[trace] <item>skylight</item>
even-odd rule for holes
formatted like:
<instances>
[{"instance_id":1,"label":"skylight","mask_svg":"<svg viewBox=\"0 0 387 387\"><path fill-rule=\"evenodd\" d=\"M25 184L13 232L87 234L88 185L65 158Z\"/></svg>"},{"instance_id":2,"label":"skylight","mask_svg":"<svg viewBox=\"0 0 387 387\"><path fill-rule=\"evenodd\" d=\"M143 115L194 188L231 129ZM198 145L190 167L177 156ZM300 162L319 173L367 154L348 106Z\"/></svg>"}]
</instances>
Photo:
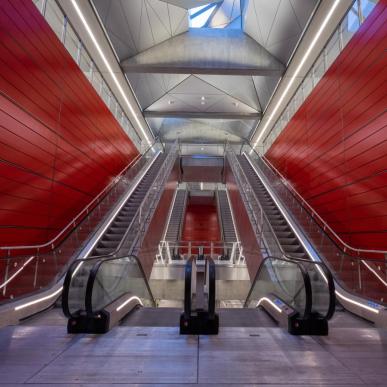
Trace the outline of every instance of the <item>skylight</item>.
<instances>
[{"instance_id":1,"label":"skylight","mask_svg":"<svg viewBox=\"0 0 387 387\"><path fill-rule=\"evenodd\" d=\"M201 28L206 27L206 25L209 21L210 18L216 7L216 4L208 4L206 5L194 8L189 10L190 18L190 27L193 28Z\"/></svg>"},{"instance_id":2,"label":"skylight","mask_svg":"<svg viewBox=\"0 0 387 387\"><path fill-rule=\"evenodd\" d=\"M189 10L189 19L191 28L224 28L241 29L241 11L240 0L221 0L223 1L212 2Z\"/></svg>"}]
</instances>

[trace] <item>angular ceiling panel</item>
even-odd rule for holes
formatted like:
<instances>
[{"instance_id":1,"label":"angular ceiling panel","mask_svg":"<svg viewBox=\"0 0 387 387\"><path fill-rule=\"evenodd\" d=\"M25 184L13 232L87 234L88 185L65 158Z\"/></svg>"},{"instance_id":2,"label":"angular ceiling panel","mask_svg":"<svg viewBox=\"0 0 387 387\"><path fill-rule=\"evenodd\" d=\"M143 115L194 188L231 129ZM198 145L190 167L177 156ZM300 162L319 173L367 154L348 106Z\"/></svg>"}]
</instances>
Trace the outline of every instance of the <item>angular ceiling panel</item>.
<instances>
[{"instance_id":1,"label":"angular ceiling panel","mask_svg":"<svg viewBox=\"0 0 387 387\"><path fill-rule=\"evenodd\" d=\"M154 13L159 19L162 24L167 31L169 35L169 37L172 36L172 30L170 22L169 9L168 4L158 0L147 0L148 6L152 8Z\"/></svg>"},{"instance_id":2,"label":"angular ceiling panel","mask_svg":"<svg viewBox=\"0 0 387 387\"><path fill-rule=\"evenodd\" d=\"M299 26L304 27L307 23L310 17L311 16L316 5L316 2L312 0L290 0L292 6L298 20Z\"/></svg>"},{"instance_id":3,"label":"angular ceiling panel","mask_svg":"<svg viewBox=\"0 0 387 387\"><path fill-rule=\"evenodd\" d=\"M146 5L147 14L148 16L150 25L152 26L151 29L152 33L153 41L155 41L155 37L163 41L167 39L171 36L169 20L168 18L167 5L165 4L163 5L166 11L167 18L163 22L159 15L155 11L153 7L152 8L151 3L149 0L145 3ZM162 3L158 3L159 5Z\"/></svg>"},{"instance_id":4,"label":"angular ceiling panel","mask_svg":"<svg viewBox=\"0 0 387 387\"><path fill-rule=\"evenodd\" d=\"M191 76L185 80L172 90L169 92L176 94L196 94L200 96L206 95L217 94L223 94L223 92L219 90L215 87L200 79L195 76Z\"/></svg>"},{"instance_id":5,"label":"angular ceiling panel","mask_svg":"<svg viewBox=\"0 0 387 387\"><path fill-rule=\"evenodd\" d=\"M153 131L162 135L166 141L178 138L186 142L201 143L239 142L249 139L269 101L303 30L319 0L134 0L91 0L98 12L146 118ZM209 4L219 2L208 21L210 28L189 28L189 9Z\"/></svg>"},{"instance_id":6,"label":"angular ceiling panel","mask_svg":"<svg viewBox=\"0 0 387 387\"><path fill-rule=\"evenodd\" d=\"M216 75L197 75L197 77L212 85L233 97L234 98L248 105L256 110L260 110L260 106L257 94L254 85L252 77L248 76L238 76Z\"/></svg>"},{"instance_id":7,"label":"angular ceiling panel","mask_svg":"<svg viewBox=\"0 0 387 387\"><path fill-rule=\"evenodd\" d=\"M270 33L266 43L268 47L293 37L297 38L301 35L302 29L298 24L298 20L293 10L290 0L285 0L287 1L282 1L276 13L276 15L271 27Z\"/></svg>"},{"instance_id":8,"label":"angular ceiling panel","mask_svg":"<svg viewBox=\"0 0 387 387\"><path fill-rule=\"evenodd\" d=\"M146 111L157 112L184 112L233 113L250 114L257 113L258 109L255 109L230 95L226 92L215 87L201 79L195 76L191 75L174 88L169 91L168 94L164 95L150 106ZM251 86L255 91L253 82Z\"/></svg>"},{"instance_id":9,"label":"angular ceiling panel","mask_svg":"<svg viewBox=\"0 0 387 387\"><path fill-rule=\"evenodd\" d=\"M158 36L153 34L153 29L151 28L150 19L148 15L148 12L146 4L146 0L143 3L141 14L141 21L140 26L141 26L140 30L138 34L137 47L139 51L144 51L153 46L157 44L153 36ZM157 30L157 26L153 26L156 30Z\"/></svg>"},{"instance_id":10,"label":"angular ceiling panel","mask_svg":"<svg viewBox=\"0 0 387 387\"><path fill-rule=\"evenodd\" d=\"M307 22L313 11L319 2L319 0L272 0L268 1L262 0L246 0L247 2L243 14L243 22L242 24L244 32L254 39L284 64L286 65L298 41Z\"/></svg>"},{"instance_id":11,"label":"angular ceiling panel","mask_svg":"<svg viewBox=\"0 0 387 387\"><path fill-rule=\"evenodd\" d=\"M188 9L196 8L197 7L211 3L214 3L224 1L222 0L161 0L164 2L183 8Z\"/></svg>"},{"instance_id":12,"label":"angular ceiling panel","mask_svg":"<svg viewBox=\"0 0 387 387\"><path fill-rule=\"evenodd\" d=\"M110 36L114 48L120 60L131 57L160 43L176 35L188 30L188 10L160 0L91 0L93 3L102 21L106 30ZM116 38L111 38L112 34Z\"/></svg>"},{"instance_id":13,"label":"angular ceiling panel","mask_svg":"<svg viewBox=\"0 0 387 387\"><path fill-rule=\"evenodd\" d=\"M269 1L254 1L254 6L256 21L257 26L261 32L262 40L261 44L265 46L269 40L270 34L282 1L280 0L271 0Z\"/></svg>"},{"instance_id":14,"label":"angular ceiling panel","mask_svg":"<svg viewBox=\"0 0 387 387\"><path fill-rule=\"evenodd\" d=\"M264 77L256 76L258 77L253 77L253 79L255 86L261 105L262 110L264 111L271 96L280 78L278 77Z\"/></svg>"},{"instance_id":15,"label":"angular ceiling panel","mask_svg":"<svg viewBox=\"0 0 387 387\"><path fill-rule=\"evenodd\" d=\"M148 122L151 126L152 130L165 141L172 141L178 137L182 142L197 143L220 143L227 141L235 143L239 143L248 138L257 124L256 120L250 120L204 119L170 118L164 118L160 127L160 120L156 120L147 118Z\"/></svg>"},{"instance_id":16,"label":"angular ceiling panel","mask_svg":"<svg viewBox=\"0 0 387 387\"><path fill-rule=\"evenodd\" d=\"M128 79L136 95L142 109L145 109L151 105L162 97L167 94L169 90L177 85L190 75L178 74L143 74L135 73L133 74L127 74Z\"/></svg>"},{"instance_id":17,"label":"angular ceiling panel","mask_svg":"<svg viewBox=\"0 0 387 387\"><path fill-rule=\"evenodd\" d=\"M182 24L187 26L187 30L188 28L188 13L185 9L171 5L168 5L170 21L172 33L173 36L176 35L176 31L180 28ZM187 24L184 24L184 20L186 20Z\"/></svg>"},{"instance_id":18,"label":"angular ceiling panel","mask_svg":"<svg viewBox=\"0 0 387 387\"><path fill-rule=\"evenodd\" d=\"M241 31L236 29L206 29L191 29L187 32L167 40L148 50L121 62L123 69L128 72L157 72L211 74L265 75L282 74L284 67L279 61L264 48L251 38Z\"/></svg>"}]
</instances>

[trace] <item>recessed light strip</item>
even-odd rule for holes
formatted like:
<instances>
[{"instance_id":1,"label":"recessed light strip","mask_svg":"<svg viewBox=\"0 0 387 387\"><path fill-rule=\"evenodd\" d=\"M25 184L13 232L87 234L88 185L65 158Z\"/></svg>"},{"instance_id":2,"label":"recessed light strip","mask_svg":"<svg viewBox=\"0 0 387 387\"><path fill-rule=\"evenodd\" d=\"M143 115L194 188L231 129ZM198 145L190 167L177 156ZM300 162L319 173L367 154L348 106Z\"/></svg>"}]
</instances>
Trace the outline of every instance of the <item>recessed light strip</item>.
<instances>
[{"instance_id":1,"label":"recessed light strip","mask_svg":"<svg viewBox=\"0 0 387 387\"><path fill-rule=\"evenodd\" d=\"M16 311L20 310L32 305L45 301L54 297L60 294L63 288L64 287L60 287L58 290L53 293L49 295L32 301L22 305L17 306L13 309Z\"/></svg>"},{"instance_id":2,"label":"recessed light strip","mask_svg":"<svg viewBox=\"0 0 387 387\"><path fill-rule=\"evenodd\" d=\"M117 313L119 311L129 303L133 300L137 300L142 307L143 305L143 304L140 298L136 296L132 296L119 306L116 309Z\"/></svg>"},{"instance_id":3,"label":"recessed light strip","mask_svg":"<svg viewBox=\"0 0 387 387\"><path fill-rule=\"evenodd\" d=\"M152 144L141 123L138 118L136 113L128 99L109 63L97 41L81 10L77 4L76 0L71 0L72 4L83 24L93 43L111 76L122 97L127 105L129 109L140 129L145 139L148 143L150 147Z\"/></svg>"},{"instance_id":4,"label":"recessed light strip","mask_svg":"<svg viewBox=\"0 0 387 387\"><path fill-rule=\"evenodd\" d=\"M270 124L289 91L295 80L298 76L302 68L316 44L322 33L327 25L335 10L339 4L340 0L335 0L332 6L321 25L305 53L294 73L291 77L285 89L266 122L253 146L253 150L256 147Z\"/></svg>"},{"instance_id":5,"label":"recessed light strip","mask_svg":"<svg viewBox=\"0 0 387 387\"><path fill-rule=\"evenodd\" d=\"M257 306L257 307L261 305L263 301L266 301L267 302L272 306L280 313L282 313L282 309L278 307L275 303L268 298L266 297L262 297L258 302L256 306Z\"/></svg>"}]
</instances>

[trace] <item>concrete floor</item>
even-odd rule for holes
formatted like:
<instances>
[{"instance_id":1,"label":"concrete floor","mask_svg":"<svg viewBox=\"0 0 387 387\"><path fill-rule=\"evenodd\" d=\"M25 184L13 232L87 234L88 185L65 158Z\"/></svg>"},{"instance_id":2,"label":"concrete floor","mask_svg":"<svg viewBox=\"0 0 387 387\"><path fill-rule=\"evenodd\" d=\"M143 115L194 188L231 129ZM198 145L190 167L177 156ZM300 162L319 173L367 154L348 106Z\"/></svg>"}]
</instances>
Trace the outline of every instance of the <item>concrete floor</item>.
<instances>
[{"instance_id":1,"label":"concrete floor","mask_svg":"<svg viewBox=\"0 0 387 387\"><path fill-rule=\"evenodd\" d=\"M67 335L65 327L65 321L58 310L53 310L48 313L29 320L18 326L12 326L0 329L0 385L15 386L30 384L37 386L57 386L164 385L254 385L331 385L387 385L387 330L376 329L359 319L354 319L345 313L337 313L331 325L329 337L295 337L276 327L221 327L219 336L180 336L177 327L144 327L120 326L105 335Z\"/></svg>"}]
</instances>

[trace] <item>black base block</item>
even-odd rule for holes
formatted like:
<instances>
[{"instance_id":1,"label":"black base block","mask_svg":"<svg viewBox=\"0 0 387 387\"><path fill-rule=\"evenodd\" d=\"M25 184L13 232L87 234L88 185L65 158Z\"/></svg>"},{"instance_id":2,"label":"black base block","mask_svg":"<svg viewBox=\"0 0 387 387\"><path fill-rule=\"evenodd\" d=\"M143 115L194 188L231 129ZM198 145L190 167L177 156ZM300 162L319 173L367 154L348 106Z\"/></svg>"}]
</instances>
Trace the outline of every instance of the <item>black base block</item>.
<instances>
[{"instance_id":1,"label":"black base block","mask_svg":"<svg viewBox=\"0 0 387 387\"><path fill-rule=\"evenodd\" d=\"M68 333L90 333L101 334L105 333L109 331L109 314L102 312L96 316L92 317L84 316L80 316L72 318L69 318L67 328Z\"/></svg>"},{"instance_id":2,"label":"black base block","mask_svg":"<svg viewBox=\"0 0 387 387\"><path fill-rule=\"evenodd\" d=\"M324 336L328 335L328 321L324 318L313 317L313 318L304 319L297 317L290 317L288 321L288 332L293 335L313 335Z\"/></svg>"},{"instance_id":3,"label":"black base block","mask_svg":"<svg viewBox=\"0 0 387 387\"><path fill-rule=\"evenodd\" d=\"M218 334L219 330L219 318L216 313L213 318L209 318L208 312L202 311L198 311L187 319L185 318L184 314L181 315L180 320L180 334L187 335L214 335Z\"/></svg>"}]
</instances>

